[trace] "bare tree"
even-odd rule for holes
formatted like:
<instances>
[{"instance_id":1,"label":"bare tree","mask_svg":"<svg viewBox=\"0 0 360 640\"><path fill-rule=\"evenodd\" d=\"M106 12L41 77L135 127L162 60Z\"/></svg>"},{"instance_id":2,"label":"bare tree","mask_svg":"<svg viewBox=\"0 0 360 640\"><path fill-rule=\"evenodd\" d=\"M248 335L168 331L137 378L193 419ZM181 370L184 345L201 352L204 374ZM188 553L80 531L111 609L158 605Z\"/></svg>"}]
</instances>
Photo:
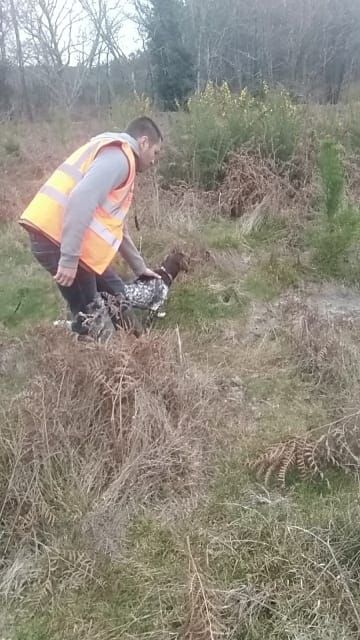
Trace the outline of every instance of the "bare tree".
<instances>
[{"instance_id":1,"label":"bare tree","mask_svg":"<svg viewBox=\"0 0 360 640\"><path fill-rule=\"evenodd\" d=\"M31 104L28 91L25 73L25 69L23 51L22 42L21 42L19 26L18 16L14 2L14 0L9 0L10 4L10 12L11 16L12 24L14 30L16 45L16 52L19 71L23 106L25 110L26 114L30 121L33 119Z\"/></svg>"},{"instance_id":2,"label":"bare tree","mask_svg":"<svg viewBox=\"0 0 360 640\"><path fill-rule=\"evenodd\" d=\"M0 0L0 50L1 62L3 65L6 61L6 31L7 27L6 20L6 12L4 0Z\"/></svg>"},{"instance_id":3,"label":"bare tree","mask_svg":"<svg viewBox=\"0 0 360 640\"><path fill-rule=\"evenodd\" d=\"M296 93L336 104L345 85L360 78L360 2L356 0L219 0L177 0L181 7L177 40L195 67L197 89L201 90L208 81L219 83L227 81L234 90L246 86L255 89L265 80L272 85L282 84ZM22 112L31 118L33 106L55 104L70 108L81 100L103 102L105 97L110 103L117 92L140 86L140 91L154 86L154 37L151 44L147 28L154 0L128 0L127 5L135 9L133 17L143 38L143 53L127 57L121 45L121 37L127 15L123 0L27 0L26 4L17 0L0 0L0 62L1 110L7 110L11 89ZM180 84L188 69L176 63L169 71L169 77ZM163 50L175 51L174 30L167 29L168 35L162 43ZM163 21L169 18L169 3L163 2L158 18L159 28L164 29Z\"/></svg>"},{"instance_id":4,"label":"bare tree","mask_svg":"<svg viewBox=\"0 0 360 640\"><path fill-rule=\"evenodd\" d=\"M93 65L100 46L100 31L98 27L96 31L88 21L81 3L64 0L61 3L57 0L30 0L22 12L22 29L27 37L29 56L36 73L47 86L53 97L53 101L68 108L72 106L78 97L88 74Z\"/></svg>"},{"instance_id":5,"label":"bare tree","mask_svg":"<svg viewBox=\"0 0 360 640\"><path fill-rule=\"evenodd\" d=\"M198 88L210 80L217 82L227 80L234 87L247 85L254 86L265 80L273 84L280 83L296 91L321 94L326 101L334 102L338 101L344 81L355 76L360 59L359 53L360 43L360 3L352 0L254 0L250 3L246 0L185 0L189 11L188 46L193 48L196 54L198 79L197 84Z\"/></svg>"},{"instance_id":6,"label":"bare tree","mask_svg":"<svg viewBox=\"0 0 360 640\"><path fill-rule=\"evenodd\" d=\"M105 0L79 0L94 28L98 32L102 42L103 48L107 49L114 60L119 61L126 61L127 57L120 46L120 32L123 26L124 20L124 14L122 8L122 3L118 0L112 5Z\"/></svg>"}]
</instances>

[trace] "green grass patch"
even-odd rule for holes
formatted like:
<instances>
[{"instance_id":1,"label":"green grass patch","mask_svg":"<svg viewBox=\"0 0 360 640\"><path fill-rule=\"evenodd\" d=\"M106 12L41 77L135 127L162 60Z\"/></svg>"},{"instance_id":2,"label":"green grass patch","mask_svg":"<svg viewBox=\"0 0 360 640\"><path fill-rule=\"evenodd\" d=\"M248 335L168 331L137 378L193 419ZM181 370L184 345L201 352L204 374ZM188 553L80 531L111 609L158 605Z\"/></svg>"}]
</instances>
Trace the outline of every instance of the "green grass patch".
<instances>
[{"instance_id":1,"label":"green grass patch","mask_svg":"<svg viewBox=\"0 0 360 640\"><path fill-rule=\"evenodd\" d=\"M244 282L244 289L249 295L255 299L266 301L271 301L283 292L292 287L296 287L306 274L306 270L300 262L285 256L278 257L274 254L272 254L260 263L246 278Z\"/></svg>"},{"instance_id":2,"label":"green grass patch","mask_svg":"<svg viewBox=\"0 0 360 640\"><path fill-rule=\"evenodd\" d=\"M246 246L243 235L239 226L234 224L229 224L224 223L220 224L213 224L206 228L202 233L202 238L204 238L206 245L211 249L218 249L219 251L227 249L232 249L239 250Z\"/></svg>"},{"instance_id":3,"label":"green grass patch","mask_svg":"<svg viewBox=\"0 0 360 640\"><path fill-rule=\"evenodd\" d=\"M47 624L41 616L20 625L15 631L15 635L10 636L11 640L51 640L52 637L51 632Z\"/></svg>"},{"instance_id":4,"label":"green grass patch","mask_svg":"<svg viewBox=\"0 0 360 640\"><path fill-rule=\"evenodd\" d=\"M245 232L241 224L237 221L233 221L225 219L211 222L201 227L201 231L199 235L199 243L204 245L210 249L223 250L247 250L252 249L256 250L259 247L271 245L286 238L289 232L289 227L285 218L270 217L259 222L258 226L249 232Z\"/></svg>"},{"instance_id":5,"label":"green grass patch","mask_svg":"<svg viewBox=\"0 0 360 640\"><path fill-rule=\"evenodd\" d=\"M314 251L313 261L317 274L322 278L335 278L351 284L358 283L360 275L360 211L349 207L347 207L337 214L330 220L325 219L322 213L321 218L317 220L315 226L308 234L309 241Z\"/></svg>"},{"instance_id":6,"label":"green grass patch","mask_svg":"<svg viewBox=\"0 0 360 640\"><path fill-rule=\"evenodd\" d=\"M279 292L279 288L275 286L272 282L269 283L265 277L260 273L252 273L245 279L244 283L244 287L249 296L257 300L261 300L266 302L272 300L278 296Z\"/></svg>"},{"instance_id":7,"label":"green grass patch","mask_svg":"<svg viewBox=\"0 0 360 640\"><path fill-rule=\"evenodd\" d=\"M0 295L1 299L0 316L0 323L10 330L14 329L16 331L24 326L46 319L50 320L55 319L59 311L60 303L60 296L51 278L36 262L32 256L25 237L14 225L3 228L0 243Z\"/></svg>"},{"instance_id":8,"label":"green grass patch","mask_svg":"<svg viewBox=\"0 0 360 640\"><path fill-rule=\"evenodd\" d=\"M214 222L201 228L201 235L199 239L210 249L224 250L229 249L239 250L247 245L239 224L224 220L220 222Z\"/></svg>"},{"instance_id":9,"label":"green grass patch","mask_svg":"<svg viewBox=\"0 0 360 640\"><path fill-rule=\"evenodd\" d=\"M270 217L272 218L265 219L258 228L253 229L250 233L246 235L246 243L252 248L256 249L257 246L262 246L273 245L274 242L280 241L286 238L289 232L289 227L284 217L282 218Z\"/></svg>"},{"instance_id":10,"label":"green grass patch","mask_svg":"<svg viewBox=\"0 0 360 640\"><path fill-rule=\"evenodd\" d=\"M218 465L218 474L212 489L205 517L207 525L203 526L203 547L206 551L206 574L219 590L232 588L248 606L241 608L240 618L230 614L227 620L227 628L242 629L235 637L254 640L269 637L275 640L305 637L314 640L336 637L336 632L341 632L340 638L353 639L352 630L358 622L353 607L359 607L360 593L357 582L359 562L357 532L351 533L351 522L357 522L358 503L357 498L358 488L355 479L341 481L334 476L329 483L299 483L286 493L273 486L267 489L257 483L246 481L243 459L227 457L223 465ZM345 600L341 606L339 599L347 593ZM346 573L347 583L341 582ZM318 596L314 600L314 588Z\"/></svg>"},{"instance_id":11,"label":"green grass patch","mask_svg":"<svg viewBox=\"0 0 360 640\"><path fill-rule=\"evenodd\" d=\"M171 633L176 634L182 625L184 602L184 587L186 583L187 559L178 543L175 531L149 516L144 516L135 519L129 528L122 557L113 561L99 553L93 560L92 575L78 587L65 589L61 583L61 575L52 578L51 596L45 594L40 606L35 611L31 601L38 596L31 588L23 600L23 613L14 630L16 640L32 638L41 640L69 638L73 640L98 638L139 637L143 634L156 634L157 630L164 627ZM71 565L68 561L63 569L71 572Z\"/></svg>"},{"instance_id":12,"label":"green grass patch","mask_svg":"<svg viewBox=\"0 0 360 640\"><path fill-rule=\"evenodd\" d=\"M247 299L245 295L241 293L232 285L212 284L204 282L200 283L196 282L186 282L179 285L172 294L168 306L166 323L170 326L179 324L190 328L195 325L214 323L219 320L224 319L233 318L243 314L247 306Z\"/></svg>"}]
</instances>

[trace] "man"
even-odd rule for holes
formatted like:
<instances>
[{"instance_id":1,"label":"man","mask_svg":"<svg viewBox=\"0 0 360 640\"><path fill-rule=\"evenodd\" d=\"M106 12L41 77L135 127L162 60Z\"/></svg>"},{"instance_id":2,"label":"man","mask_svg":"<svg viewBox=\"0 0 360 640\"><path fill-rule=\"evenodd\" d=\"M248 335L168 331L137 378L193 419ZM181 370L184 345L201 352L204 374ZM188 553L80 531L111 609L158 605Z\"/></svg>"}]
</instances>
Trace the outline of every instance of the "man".
<instances>
[{"instance_id":1,"label":"man","mask_svg":"<svg viewBox=\"0 0 360 640\"><path fill-rule=\"evenodd\" d=\"M109 266L117 252L123 257L137 276L160 277L147 267L132 241L127 228L126 217L132 201L136 173L146 171L156 162L164 138L153 120L147 117L140 117L131 122L124 133L103 133L92 139L76 151L59 166L35 196L21 217L20 223L29 233L32 253L39 263L52 275L69 307L73 318L73 329L80 331L81 325L80 317L103 304L97 292L97 280L100 289L117 296L123 294L123 283L118 274Z\"/></svg>"}]
</instances>

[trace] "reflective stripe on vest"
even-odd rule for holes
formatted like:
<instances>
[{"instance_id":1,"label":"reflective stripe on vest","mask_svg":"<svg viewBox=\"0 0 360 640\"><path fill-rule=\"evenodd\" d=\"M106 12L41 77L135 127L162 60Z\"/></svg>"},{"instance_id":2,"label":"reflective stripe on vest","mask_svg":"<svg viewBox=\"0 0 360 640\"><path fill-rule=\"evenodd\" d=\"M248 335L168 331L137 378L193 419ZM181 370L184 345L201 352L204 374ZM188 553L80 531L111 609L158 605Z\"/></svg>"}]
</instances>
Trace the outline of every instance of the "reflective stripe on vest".
<instances>
[{"instance_id":1,"label":"reflective stripe on vest","mask_svg":"<svg viewBox=\"0 0 360 640\"><path fill-rule=\"evenodd\" d=\"M96 144L90 144L73 164L66 161L59 166L58 169L73 179L77 183L83 178L84 174L81 170L81 167L86 160L91 156L94 150L98 145Z\"/></svg>"},{"instance_id":2,"label":"reflective stripe on vest","mask_svg":"<svg viewBox=\"0 0 360 640\"><path fill-rule=\"evenodd\" d=\"M102 203L101 208L114 218L120 220L124 220L126 216L126 212L124 212L119 204L120 203L115 203L109 198L107 198L103 204Z\"/></svg>"},{"instance_id":3,"label":"reflective stripe on vest","mask_svg":"<svg viewBox=\"0 0 360 640\"><path fill-rule=\"evenodd\" d=\"M57 168L71 178L77 183L82 179L84 174L75 166L69 164L65 162Z\"/></svg>"},{"instance_id":4,"label":"reflective stripe on vest","mask_svg":"<svg viewBox=\"0 0 360 640\"><path fill-rule=\"evenodd\" d=\"M50 186L52 185L45 184L39 191L39 193L46 195L54 200L60 205L64 207L66 207L68 202L69 197L54 187Z\"/></svg>"},{"instance_id":5,"label":"reflective stripe on vest","mask_svg":"<svg viewBox=\"0 0 360 640\"><path fill-rule=\"evenodd\" d=\"M67 206L69 197L50 185L46 184L40 189L39 193L46 195L54 200L60 205L64 207ZM110 198L107 198L103 204L99 207L102 209L112 217L118 220L124 220L127 214L127 213L123 211L118 203L114 203Z\"/></svg>"},{"instance_id":6,"label":"reflective stripe on vest","mask_svg":"<svg viewBox=\"0 0 360 640\"><path fill-rule=\"evenodd\" d=\"M93 219L90 224L89 228L102 238L107 244L117 251L121 243L121 241L114 235L97 219Z\"/></svg>"},{"instance_id":7,"label":"reflective stripe on vest","mask_svg":"<svg viewBox=\"0 0 360 640\"><path fill-rule=\"evenodd\" d=\"M90 228L105 241L108 245L117 250L120 246L121 242L109 229L96 219L93 219L89 225ZM44 185L40 190L41 193L50 197L62 206L66 206L69 198L55 188L49 185ZM124 220L126 216L126 212L122 211L118 204L113 202L108 197L105 202L101 207L103 209L114 218L120 220Z\"/></svg>"}]
</instances>

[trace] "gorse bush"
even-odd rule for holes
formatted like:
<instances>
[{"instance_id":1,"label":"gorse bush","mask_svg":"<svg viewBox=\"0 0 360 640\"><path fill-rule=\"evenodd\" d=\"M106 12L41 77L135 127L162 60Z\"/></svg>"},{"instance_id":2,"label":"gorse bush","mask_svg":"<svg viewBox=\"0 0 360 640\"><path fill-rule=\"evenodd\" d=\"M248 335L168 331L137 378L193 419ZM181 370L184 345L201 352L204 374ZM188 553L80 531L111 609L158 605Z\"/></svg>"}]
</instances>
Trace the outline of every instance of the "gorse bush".
<instances>
[{"instance_id":1,"label":"gorse bush","mask_svg":"<svg viewBox=\"0 0 360 640\"><path fill-rule=\"evenodd\" d=\"M255 98L245 89L239 94L232 93L226 83L218 87L209 83L204 92L196 94L188 101L188 115L178 120L172 130L173 154L165 172L167 178L182 180L208 188L214 188L222 177L229 152L244 147L259 152L266 157L271 157L277 162L287 162L292 156L296 147L300 131L300 113L298 107L292 103L288 94L284 91L278 92L270 91L265 85L261 96Z\"/></svg>"},{"instance_id":2,"label":"gorse bush","mask_svg":"<svg viewBox=\"0 0 360 640\"><path fill-rule=\"evenodd\" d=\"M265 95L264 102L259 104L260 116L259 121L254 123L256 132L256 142L258 147L264 156L270 156L277 162L286 162L290 160L294 154L300 134L301 118L301 114L298 106L292 103L289 94L285 91L278 92L269 90L265 86Z\"/></svg>"}]
</instances>

